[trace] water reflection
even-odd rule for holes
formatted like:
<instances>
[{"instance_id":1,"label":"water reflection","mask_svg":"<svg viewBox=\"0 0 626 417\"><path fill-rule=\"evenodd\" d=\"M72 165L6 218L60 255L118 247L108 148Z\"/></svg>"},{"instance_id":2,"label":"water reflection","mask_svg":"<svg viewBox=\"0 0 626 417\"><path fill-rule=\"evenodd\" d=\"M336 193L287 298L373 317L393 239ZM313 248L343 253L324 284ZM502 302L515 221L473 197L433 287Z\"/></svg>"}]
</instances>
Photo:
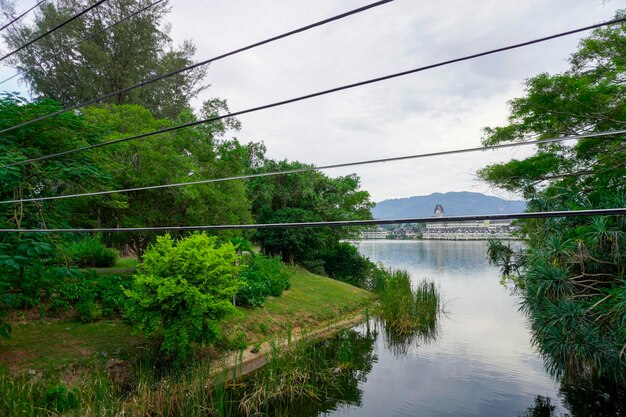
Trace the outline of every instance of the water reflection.
<instances>
[{"instance_id":1,"label":"water reflection","mask_svg":"<svg viewBox=\"0 0 626 417\"><path fill-rule=\"evenodd\" d=\"M334 383L319 392L315 401L304 401L292 404L285 404L272 411L269 415L312 417L340 411L345 408L350 407L358 408L362 405L363 391L361 387L367 380L367 376L371 371L378 358L373 347L378 335L377 326L361 326L358 330L351 330L343 332L336 337L322 342L312 347L326 355L332 356L338 360L335 368L338 378Z\"/></svg>"}]
</instances>

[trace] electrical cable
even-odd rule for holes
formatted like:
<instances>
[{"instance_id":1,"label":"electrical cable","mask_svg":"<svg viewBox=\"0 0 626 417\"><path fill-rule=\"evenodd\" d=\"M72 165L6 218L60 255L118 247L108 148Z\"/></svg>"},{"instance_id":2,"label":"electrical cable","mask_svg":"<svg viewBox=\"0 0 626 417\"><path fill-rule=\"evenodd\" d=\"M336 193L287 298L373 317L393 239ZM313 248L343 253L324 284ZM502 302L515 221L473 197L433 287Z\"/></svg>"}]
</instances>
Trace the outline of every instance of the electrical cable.
<instances>
[{"instance_id":1,"label":"electrical cable","mask_svg":"<svg viewBox=\"0 0 626 417\"><path fill-rule=\"evenodd\" d=\"M163 79L171 77L190 70L260 46L303 32L359 13L393 1L394 0L382 0L367 5L299 28L237 49L197 63L149 79L133 85L95 98L69 107L46 115L20 124L4 130L0 132L1 134L17 128L61 114L76 109L110 98L153 83Z\"/></svg>"},{"instance_id":2,"label":"electrical cable","mask_svg":"<svg viewBox=\"0 0 626 417\"><path fill-rule=\"evenodd\" d=\"M124 232L169 231L193 231L216 230L267 229L292 228L302 228L366 226L389 224L419 224L472 221L530 219L545 218L602 216L617 216L626 215L626 208L611 208L607 209L595 209L518 213L478 215L470 215L435 217L400 218L392 219L326 221L294 223L250 224L217 225L180 226L113 228L95 228L91 229L75 228L43 229L0 229L0 233L90 233L101 232L105 233Z\"/></svg>"},{"instance_id":3,"label":"electrical cable","mask_svg":"<svg viewBox=\"0 0 626 417\"><path fill-rule=\"evenodd\" d=\"M95 32L79 41L49 56L38 62L40 65L63 53L73 49L79 45L109 30L115 26L128 20L158 4L165 0L157 0L138 10L134 12L120 20L96 32ZM20 71L12 76L1 81L0 80L0 85L8 81L25 73L27 71Z\"/></svg>"},{"instance_id":4,"label":"electrical cable","mask_svg":"<svg viewBox=\"0 0 626 417\"><path fill-rule=\"evenodd\" d=\"M511 143L473 148L468 148L411 155L385 158L310 167L288 170L218 178L186 182L121 189L43 197L30 198L0 201L0 204L7 204L54 200L102 195L168 188L172 188L229 181L291 174L354 166L390 162L440 156L499 149L521 146L538 145L571 140L598 138L614 135L626 134L626 129L620 130L585 134L538 140Z\"/></svg>"},{"instance_id":5,"label":"electrical cable","mask_svg":"<svg viewBox=\"0 0 626 417\"><path fill-rule=\"evenodd\" d=\"M154 131L89 146L14 162L0 167L5 168L47 159L54 158L101 147L169 132L241 115L297 102L329 94L391 79L423 71L485 56L526 46L585 31L626 21L626 16L608 21L564 32L533 40L498 48L437 63L358 82L312 93L301 96L230 113ZM48 115L0 131L1 134L49 117Z\"/></svg>"},{"instance_id":6,"label":"electrical cable","mask_svg":"<svg viewBox=\"0 0 626 417\"><path fill-rule=\"evenodd\" d=\"M11 52L1 57L0 61L2 61L27 47L39 40L71 22L105 2L106 0L100 0L95 3L82 11L66 20L40 35L29 41L24 44Z\"/></svg>"},{"instance_id":7,"label":"electrical cable","mask_svg":"<svg viewBox=\"0 0 626 417\"><path fill-rule=\"evenodd\" d=\"M44 2L47 0L41 0L38 2L30 8L28 9L20 15L16 17L12 20L8 22L1 27L0 28L0 32L2 31L13 24L19 20L31 11L38 7L39 6Z\"/></svg>"}]
</instances>

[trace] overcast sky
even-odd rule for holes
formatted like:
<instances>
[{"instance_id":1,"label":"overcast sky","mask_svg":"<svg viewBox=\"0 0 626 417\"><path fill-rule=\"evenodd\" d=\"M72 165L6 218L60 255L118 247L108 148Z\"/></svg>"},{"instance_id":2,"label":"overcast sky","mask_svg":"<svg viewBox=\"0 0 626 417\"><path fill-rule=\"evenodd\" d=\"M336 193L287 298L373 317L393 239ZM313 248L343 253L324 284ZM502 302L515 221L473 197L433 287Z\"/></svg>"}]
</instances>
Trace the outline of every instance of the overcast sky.
<instances>
[{"instance_id":1,"label":"overcast sky","mask_svg":"<svg viewBox=\"0 0 626 417\"><path fill-rule=\"evenodd\" d=\"M304 94L532 39L610 19L622 2L596 0L492 0L478 1L456 0L440 1L397 0L377 8L214 63L209 67L207 80L212 86L194 102L196 106L209 97L226 98L232 112ZM271 158L297 160L320 165L479 146L482 127L506 124L507 101L523 94L523 80L542 72L556 73L567 69L567 57L575 51L580 36L574 36L457 64L240 117L242 131L231 133L242 142L263 141ZM202 60L283 32L368 4L362 0L329 1L275 0L171 0L171 36L176 44L190 38L197 47L197 59ZM488 187L476 178L476 170L490 163L528 155L529 149L513 149L331 170L328 175L358 174L374 201L449 191L476 191L507 198L508 194ZM6 83L3 88L26 92L26 86ZM13 74L9 69L1 67L0 77ZM25 8L35 1L20 1L17 5Z\"/></svg>"}]
</instances>

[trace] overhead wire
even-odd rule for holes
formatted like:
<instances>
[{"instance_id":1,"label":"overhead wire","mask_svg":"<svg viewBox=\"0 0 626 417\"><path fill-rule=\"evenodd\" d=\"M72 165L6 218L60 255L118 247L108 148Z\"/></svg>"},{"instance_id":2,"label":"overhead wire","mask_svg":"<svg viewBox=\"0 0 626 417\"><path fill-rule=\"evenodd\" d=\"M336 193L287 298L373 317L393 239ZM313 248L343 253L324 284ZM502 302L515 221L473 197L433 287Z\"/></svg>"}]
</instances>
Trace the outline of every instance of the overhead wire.
<instances>
[{"instance_id":1,"label":"overhead wire","mask_svg":"<svg viewBox=\"0 0 626 417\"><path fill-rule=\"evenodd\" d=\"M140 227L118 228L95 228L91 229L77 228L33 229L0 229L0 233L104 233L127 232L172 231L199 231L220 230L267 229L302 228L337 227L368 226L390 224L421 224L451 222L486 221L512 220L519 219L556 218L599 216L617 216L626 215L626 208L619 208L553 211L533 212L502 214L472 215L433 217L400 218L388 219L327 221L290 223L250 224L212 225L182 226Z\"/></svg>"},{"instance_id":2,"label":"overhead wire","mask_svg":"<svg viewBox=\"0 0 626 417\"><path fill-rule=\"evenodd\" d=\"M197 185L221 182L292 174L331 169L355 166L398 161L450 155L508 148L520 146L539 145L571 140L594 139L617 135L626 134L626 129L620 130L583 134L578 135L503 144L480 147L459 149L376 159L317 166L312 166L295 169L217 178L186 182L157 185L121 189L42 197L28 198L0 201L0 204L19 204L27 202L33 202L85 197L141 191Z\"/></svg>"},{"instance_id":3,"label":"overhead wire","mask_svg":"<svg viewBox=\"0 0 626 417\"><path fill-rule=\"evenodd\" d=\"M16 22L22 18L30 12L39 6L47 0L40 0L31 7L18 16L14 18L5 24L1 27L0 28L0 32L2 31Z\"/></svg>"},{"instance_id":4,"label":"overhead wire","mask_svg":"<svg viewBox=\"0 0 626 417\"><path fill-rule=\"evenodd\" d=\"M22 45L16 49L0 57L0 61L2 61L36 42L41 39L49 35L55 31L63 27L82 16L93 9L97 7L103 3L109 0L98 0L98 1L80 12L43 33L39 35Z\"/></svg>"},{"instance_id":5,"label":"overhead wire","mask_svg":"<svg viewBox=\"0 0 626 417\"><path fill-rule=\"evenodd\" d=\"M163 2L165 0L157 0L139 9L123 18L100 30L95 32L84 38L54 53L49 56L38 62L40 65L68 51L73 49L79 45L107 31L121 23L125 22L151 8L159 3ZM0 85L8 81L25 73L27 71L21 71L1 81L0 80Z\"/></svg>"},{"instance_id":6,"label":"overhead wire","mask_svg":"<svg viewBox=\"0 0 626 417\"><path fill-rule=\"evenodd\" d=\"M204 124L246 114L293 103L337 92L367 85L452 64L498 53L511 50L589 30L614 24L625 22L626 16L608 21L575 29L528 41L456 58L379 77L316 92L288 99L204 119L141 134L83 147L6 164L0 167L5 168L72 154L128 141L134 140ZM0 135L23 126L51 117L56 113L28 121L0 131Z\"/></svg>"},{"instance_id":7,"label":"overhead wire","mask_svg":"<svg viewBox=\"0 0 626 417\"><path fill-rule=\"evenodd\" d=\"M34 119L1 131L0 133L4 133L48 118L98 102L133 90L176 75L240 53L302 32L357 14L391 2L394 0L381 0L331 17L260 41L222 54L196 63L143 81L138 83L95 98Z\"/></svg>"}]
</instances>

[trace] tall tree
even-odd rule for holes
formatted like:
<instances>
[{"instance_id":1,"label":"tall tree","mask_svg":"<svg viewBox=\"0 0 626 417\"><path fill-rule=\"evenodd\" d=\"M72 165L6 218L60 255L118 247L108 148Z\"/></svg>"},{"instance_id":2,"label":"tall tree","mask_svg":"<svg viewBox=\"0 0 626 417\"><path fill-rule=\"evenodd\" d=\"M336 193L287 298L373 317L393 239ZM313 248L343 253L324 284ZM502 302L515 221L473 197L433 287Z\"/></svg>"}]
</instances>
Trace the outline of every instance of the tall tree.
<instances>
[{"instance_id":1,"label":"tall tree","mask_svg":"<svg viewBox=\"0 0 626 417\"><path fill-rule=\"evenodd\" d=\"M114 189L187 182L207 179L242 175L246 169L247 150L235 140L225 140L222 135L230 127L238 127L237 121L218 122L162 134L156 137L121 143L105 148L106 169L111 175L110 188ZM191 186L139 191L115 195L104 196L93 201L84 200L85 210L91 212L91 221L84 226L143 227L174 225L236 224L250 222L250 205L247 198L245 185L240 181L228 181ZM134 105L124 105L89 109L85 113L86 120L103 130L103 135L109 140L150 131L196 120L191 112L183 113L178 120L155 119L145 108ZM128 244L139 257L156 237L156 233L142 232L137 233L113 234L111 238L119 245ZM217 100L206 102L201 115L208 117L227 110L225 102Z\"/></svg>"},{"instance_id":2,"label":"tall tree","mask_svg":"<svg viewBox=\"0 0 626 417\"><path fill-rule=\"evenodd\" d=\"M626 286L624 282L626 267L626 217L594 217L525 221L524 230L528 237L527 249L520 254L515 254L502 245L491 245L490 256L508 272L520 270L518 286L524 297L523 305L530 319L536 343L544 355L549 369L559 376L606 378L626 384ZM503 127L485 129L484 145L519 141L530 138L542 138L626 128L626 25L619 25L595 30L591 36L581 41L578 51L570 57L570 69L560 74L541 74L526 81L526 96L511 100L509 124ZM528 207L531 211L626 207L626 147L624 134L612 138L579 140L575 145L562 143L539 146L535 154L527 158L489 166L480 171L481 177L492 184L524 195L529 201Z\"/></svg>"},{"instance_id":3,"label":"tall tree","mask_svg":"<svg viewBox=\"0 0 626 417\"><path fill-rule=\"evenodd\" d=\"M195 47L189 40L175 48L168 34L171 26L162 20L170 9L166 0L72 49L50 58L58 52L153 2L149 0L109 0L71 23L47 36L16 54L10 61L16 70L23 71L23 78L35 96L54 99L65 105L76 104L130 86L143 80L192 64ZM147 87L114 96L114 104L140 104L149 109L157 117L175 118L205 86L201 82L206 73L206 67L201 67L161 81ZM32 23L18 23L5 31L3 37L9 49L14 49L87 7L92 0L61 0L41 4Z\"/></svg>"}]
</instances>

